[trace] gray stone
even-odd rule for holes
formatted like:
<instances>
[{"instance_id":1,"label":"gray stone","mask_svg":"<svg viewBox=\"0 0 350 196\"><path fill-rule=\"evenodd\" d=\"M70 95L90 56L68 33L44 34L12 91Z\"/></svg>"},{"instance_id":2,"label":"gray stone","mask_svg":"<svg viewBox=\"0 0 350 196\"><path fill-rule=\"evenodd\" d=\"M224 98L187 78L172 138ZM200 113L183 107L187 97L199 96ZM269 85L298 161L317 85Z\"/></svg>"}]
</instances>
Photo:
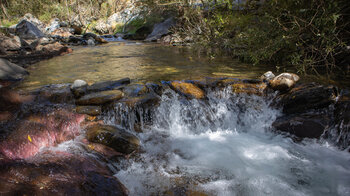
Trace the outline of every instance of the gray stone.
<instances>
[{"instance_id":1,"label":"gray stone","mask_svg":"<svg viewBox=\"0 0 350 196\"><path fill-rule=\"evenodd\" d=\"M88 85L86 81L78 79L74 81L71 87L71 89L73 89L83 87Z\"/></svg>"},{"instance_id":2,"label":"gray stone","mask_svg":"<svg viewBox=\"0 0 350 196\"><path fill-rule=\"evenodd\" d=\"M265 73L259 78L262 79L264 81L268 81L274 79L275 77L275 76L272 71L269 71Z\"/></svg>"},{"instance_id":3,"label":"gray stone","mask_svg":"<svg viewBox=\"0 0 350 196\"><path fill-rule=\"evenodd\" d=\"M161 23L155 24L152 33L144 40L146 41L156 41L162 37L170 33L169 29L176 24L173 18L168 18L168 19Z\"/></svg>"},{"instance_id":4,"label":"gray stone","mask_svg":"<svg viewBox=\"0 0 350 196\"><path fill-rule=\"evenodd\" d=\"M44 35L42 31L32 23L26 20L22 20L18 25L17 23L16 29L16 33L20 38L25 39L35 39L39 38L44 37Z\"/></svg>"},{"instance_id":5,"label":"gray stone","mask_svg":"<svg viewBox=\"0 0 350 196\"><path fill-rule=\"evenodd\" d=\"M29 74L25 69L15 64L8 61L9 60L1 59L0 57L0 80L19 80L23 79L24 76Z\"/></svg>"},{"instance_id":6,"label":"gray stone","mask_svg":"<svg viewBox=\"0 0 350 196\"><path fill-rule=\"evenodd\" d=\"M108 81L95 83L90 86L87 87L87 91L90 92L96 92L110 90L117 89L123 86L123 85L130 84L130 78L124 78L119 80L113 81Z\"/></svg>"}]
</instances>

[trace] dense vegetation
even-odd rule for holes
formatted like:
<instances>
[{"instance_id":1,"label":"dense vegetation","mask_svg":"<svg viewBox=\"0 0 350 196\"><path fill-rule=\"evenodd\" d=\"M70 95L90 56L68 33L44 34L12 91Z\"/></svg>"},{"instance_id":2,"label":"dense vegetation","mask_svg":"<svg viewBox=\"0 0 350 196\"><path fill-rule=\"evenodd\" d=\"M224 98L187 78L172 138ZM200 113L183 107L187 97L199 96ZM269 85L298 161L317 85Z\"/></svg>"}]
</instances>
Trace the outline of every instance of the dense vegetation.
<instances>
[{"instance_id":1,"label":"dense vegetation","mask_svg":"<svg viewBox=\"0 0 350 196\"><path fill-rule=\"evenodd\" d=\"M147 19L159 19L172 15L177 17L179 25L172 30L184 38L189 37L198 48L204 49L213 57L223 51L237 57L243 61L255 64L273 64L277 67L283 67L294 66L300 73L318 73L327 74L340 71L349 74L349 53L347 48L350 44L349 22L350 4L348 0L285 0L281 1L275 0L260 1L256 0L249 0L242 4L237 4L241 1L223 0L204 0L200 1L188 0L177 1L173 0L139 0L136 5L148 8L146 12L142 12L142 16L130 22L133 30L147 23ZM68 20L73 16L81 18L90 18L95 21L99 18L105 18L123 8L126 0L36 0L30 1L20 0L1 0L2 24L11 23L26 13L33 13L43 21L47 21L55 17Z\"/></svg>"}]
</instances>

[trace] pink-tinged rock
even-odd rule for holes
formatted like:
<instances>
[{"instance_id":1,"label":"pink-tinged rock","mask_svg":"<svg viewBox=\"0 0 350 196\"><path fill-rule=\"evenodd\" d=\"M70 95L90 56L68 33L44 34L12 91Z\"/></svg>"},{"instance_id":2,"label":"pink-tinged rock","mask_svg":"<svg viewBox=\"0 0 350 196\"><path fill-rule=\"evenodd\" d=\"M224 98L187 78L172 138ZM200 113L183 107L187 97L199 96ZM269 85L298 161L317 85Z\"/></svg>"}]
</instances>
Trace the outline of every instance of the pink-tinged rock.
<instances>
[{"instance_id":1,"label":"pink-tinged rock","mask_svg":"<svg viewBox=\"0 0 350 196\"><path fill-rule=\"evenodd\" d=\"M37 154L41 148L46 147L53 146L68 140L72 139L76 136L80 134L80 124L84 119L84 115L77 114L62 110L47 115L43 115L33 116L27 118L19 123L16 128L0 145L0 153L7 157L11 159L24 159L29 158Z\"/></svg>"}]
</instances>

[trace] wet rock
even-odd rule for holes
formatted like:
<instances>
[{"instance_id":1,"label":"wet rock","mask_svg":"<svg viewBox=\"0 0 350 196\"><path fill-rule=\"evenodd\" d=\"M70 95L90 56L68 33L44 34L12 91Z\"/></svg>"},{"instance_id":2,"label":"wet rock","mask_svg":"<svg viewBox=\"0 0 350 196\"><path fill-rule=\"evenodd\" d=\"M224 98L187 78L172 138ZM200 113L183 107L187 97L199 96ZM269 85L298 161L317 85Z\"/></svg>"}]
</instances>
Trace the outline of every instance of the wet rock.
<instances>
[{"instance_id":1,"label":"wet rock","mask_svg":"<svg viewBox=\"0 0 350 196\"><path fill-rule=\"evenodd\" d=\"M96 116L101 114L101 107L99 106L77 106L76 108L76 112L82 114L87 114L91 116Z\"/></svg>"},{"instance_id":2,"label":"wet rock","mask_svg":"<svg viewBox=\"0 0 350 196\"><path fill-rule=\"evenodd\" d=\"M265 73L259 78L264 81L269 81L275 78L275 76L272 71L269 71Z\"/></svg>"},{"instance_id":3,"label":"wet rock","mask_svg":"<svg viewBox=\"0 0 350 196\"><path fill-rule=\"evenodd\" d=\"M173 18L168 18L168 19L161 23L155 24L153 30L151 34L146 37L145 41L156 41L162 37L170 33L169 29L175 25L175 22Z\"/></svg>"},{"instance_id":4,"label":"wet rock","mask_svg":"<svg viewBox=\"0 0 350 196\"><path fill-rule=\"evenodd\" d=\"M44 37L44 35L42 31L36 26L32 23L26 20L22 20L21 22L17 24L16 29L16 33L20 38L25 39L35 39L39 38Z\"/></svg>"},{"instance_id":5,"label":"wet rock","mask_svg":"<svg viewBox=\"0 0 350 196\"><path fill-rule=\"evenodd\" d=\"M95 39L89 38L87 42L87 45L91 46L95 46L96 44L94 40Z\"/></svg>"},{"instance_id":6,"label":"wet rock","mask_svg":"<svg viewBox=\"0 0 350 196\"><path fill-rule=\"evenodd\" d=\"M328 107L330 104L335 103L335 100L338 95L338 91L336 87L332 86L328 86L318 85L314 83L308 84L303 84L296 87L292 89L288 92L279 96L280 100L280 104L282 104L283 112L287 114L302 113L307 112L313 109L318 109Z\"/></svg>"},{"instance_id":7,"label":"wet rock","mask_svg":"<svg viewBox=\"0 0 350 196\"><path fill-rule=\"evenodd\" d=\"M128 78L124 78L119 80L114 81L110 81L100 82L95 83L90 86L87 87L87 91L90 92L96 92L110 90L117 89L123 85L131 84L130 83L130 79Z\"/></svg>"},{"instance_id":8,"label":"wet rock","mask_svg":"<svg viewBox=\"0 0 350 196\"><path fill-rule=\"evenodd\" d=\"M131 97L135 97L146 93L148 92L148 88L143 84L133 84L126 86L123 88L123 93L124 91L125 96Z\"/></svg>"},{"instance_id":9,"label":"wet rock","mask_svg":"<svg viewBox=\"0 0 350 196\"><path fill-rule=\"evenodd\" d=\"M65 104L70 103L70 104L74 103L74 97L68 85L50 85L39 89L38 91L38 95L36 99L36 101L41 102L48 101L52 103L63 103Z\"/></svg>"},{"instance_id":10,"label":"wet rock","mask_svg":"<svg viewBox=\"0 0 350 196\"><path fill-rule=\"evenodd\" d=\"M138 40L142 40L146 39L148 35L152 32L152 28L147 26L143 26L136 30L137 31L133 34L127 34L123 36L123 39Z\"/></svg>"},{"instance_id":11,"label":"wet rock","mask_svg":"<svg viewBox=\"0 0 350 196\"><path fill-rule=\"evenodd\" d=\"M191 83L189 83L178 81L174 81L170 83L171 87L178 92L182 94L191 98L201 99L205 97L205 94L203 90Z\"/></svg>"},{"instance_id":12,"label":"wet rock","mask_svg":"<svg viewBox=\"0 0 350 196\"><path fill-rule=\"evenodd\" d=\"M118 152L120 152L124 154L129 154L135 151L139 148L140 142L138 138L132 134L113 126L97 124L87 128L87 137L90 142L99 143L107 146L112 148Z\"/></svg>"},{"instance_id":13,"label":"wet rock","mask_svg":"<svg viewBox=\"0 0 350 196\"><path fill-rule=\"evenodd\" d=\"M299 76L295 74L291 73L282 73L271 80L269 81L269 85L273 90L286 91L287 91L293 87L299 79Z\"/></svg>"},{"instance_id":14,"label":"wet rock","mask_svg":"<svg viewBox=\"0 0 350 196\"><path fill-rule=\"evenodd\" d=\"M302 114L304 115L290 116L286 116L278 118L272 125L276 130L289 133L301 138L320 138L320 137L324 132L330 120L328 117L320 114Z\"/></svg>"},{"instance_id":15,"label":"wet rock","mask_svg":"<svg viewBox=\"0 0 350 196\"><path fill-rule=\"evenodd\" d=\"M256 95L263 95L263 93L267 86L265 83L261 82L256 84L246 83L236 83L231 85L233 93L245 93L249 95L255 94Z\"/></svg>"},{"instance_id":16,"label":"wet rock","mask_svg":"<svg viewBox=\"0 0 350 196\"><path fill-rule=\"evenodd\" d=\"M109 91L104 91L96 93L93 93L85 95L76 101L76 104L79 105L100 105L117 100L121 99L123 97L123 93L121 91L117 90L111 90Z\"/></svg>"},{"instance_id":17,"label":"wet rock","mask_svg":"<svg viewBox=\"0 0 350 196\"><path fill-rule=\"evenodd\" d=\"M96 143L92 143L90 142L87 147L88 147L88 149L96 152L100 154L101 154L109 159L113 158L114 157L119 157L123 156L123 154L114 150L114 149L109 147L102 144Z\"/></svg>"},{"instance_id":18,"label":"wet rock","mask_svg":"<svg viewBox=\"0 0 350 196\"><path fill-rule=\"evenodd\" d=\"M0 162L0 191L4 195L73 195L128 195L128 191L124 186L117 178L113 177L107 166L90 157L79 155L70 154L65 152L48 152L35 158L35 160L28 162Z\"/></svg>"},{"instance_id":19,"label":"wet rock","mask_svg":"<svg viewBox=\"0 0 350 196\"><path fill-rule=\"evenodd\" d=\"M25 69L15 64L10 62L7 60L0 58L0 80L19 80L23 79L23 77L29 74Z\"/></svg>"},{"instance_id":20,"label":"wet rock","mask_svg":"<svg viewBox=\"0 0 350 196\"><path fill-rule=\"evenodd\" d=\"M80 134L80 124L84 119L84 115L76 114L63 110L46 115L42 114L42 115L31 116L22 121L18 123L15 129L5 140L0 143L0 153L11 159L24 159L29 158L37 154L41 148L46 147L52 146L71 139Z\"/></svg>"},{"instance_id":21,"label":"wet rock","mask_svg":"<svg viewBox=\"0 0 350 196\"><path fill-rule=\"evenodd\" d=\"M128 97L124 98L119 102L125 103L130 107L134 108L137 106L141 106L148 109L158 105L160 100L159 96L153 93L149 93L141 96L135 97Z\"/></svg>"}]
</instances>

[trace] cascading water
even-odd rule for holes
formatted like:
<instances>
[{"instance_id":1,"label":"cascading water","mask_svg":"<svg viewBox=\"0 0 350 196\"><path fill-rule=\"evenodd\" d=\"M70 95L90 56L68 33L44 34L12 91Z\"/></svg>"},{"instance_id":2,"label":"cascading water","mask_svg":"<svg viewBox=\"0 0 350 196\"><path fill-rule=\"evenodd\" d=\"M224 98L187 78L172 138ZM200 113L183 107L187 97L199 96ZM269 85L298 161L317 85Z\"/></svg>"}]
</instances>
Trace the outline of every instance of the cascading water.
<instances>
[{"instance_id":1,"label":"cascading water","mask_svg":"<svg viewBox=\"0 0 350 196\"><path fill-rule=\"evenodd\" d=\"M152 111L132 109L123 104L118 103L113 110L108 112L104 120L108 123L133 129L135 122L140 124L145 132L137 134L142 142L141 154L126 162L127 167L123 167L115 174L129 190L131 195L189 195L193 194L226 195L350 195L350 156L348 152L340 151L325 143L318 143L314 140L305 140L301 143L295 143L289 138L272 132L271 123L280 115L280 111L269 106L269 99L253 95L249 96L244 94L236 95L228 88L224 90L215 90L208 92L208 100L188 100L169 89L163 92L159 106ZM149 119L152 119L152 125L144 126Z\"/></svg>"}]
</instances>

